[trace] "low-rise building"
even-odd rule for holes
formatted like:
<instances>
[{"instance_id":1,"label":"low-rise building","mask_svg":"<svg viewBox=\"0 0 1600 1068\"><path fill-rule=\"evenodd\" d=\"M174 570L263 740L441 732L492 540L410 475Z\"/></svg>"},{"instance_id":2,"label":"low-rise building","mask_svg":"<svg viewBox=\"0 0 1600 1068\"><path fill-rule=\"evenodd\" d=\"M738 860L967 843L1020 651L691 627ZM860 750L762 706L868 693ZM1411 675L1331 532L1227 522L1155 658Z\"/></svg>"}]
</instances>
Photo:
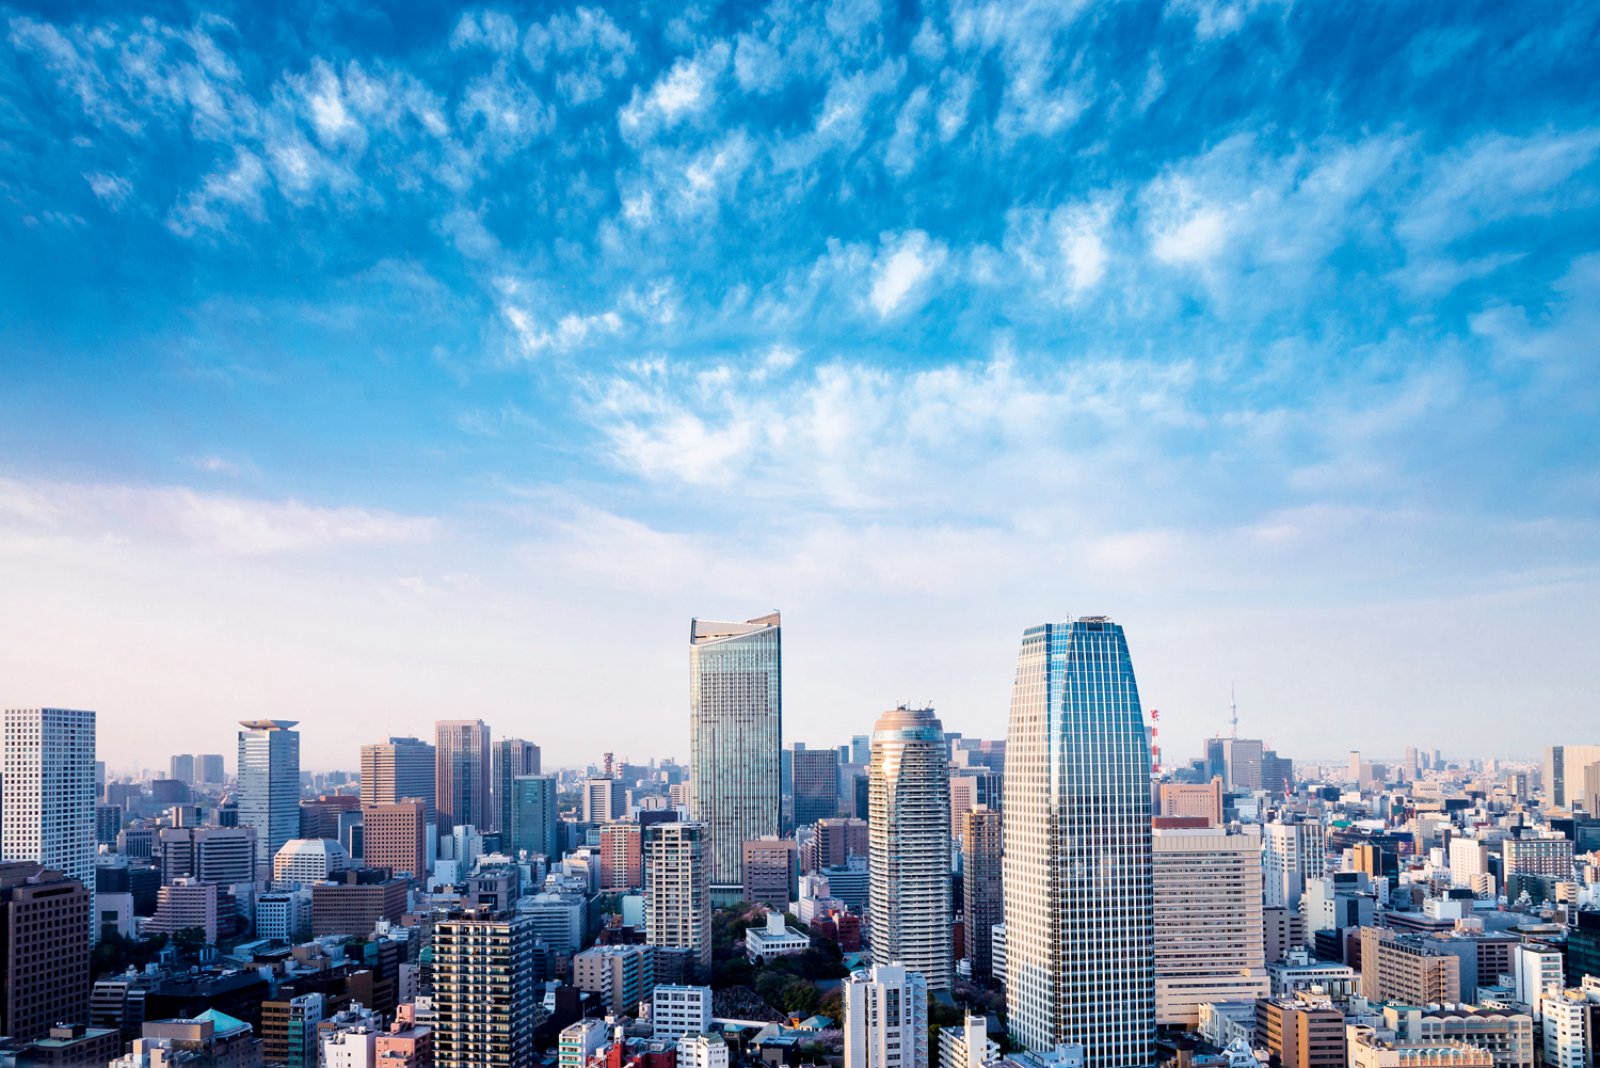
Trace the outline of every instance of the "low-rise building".
<instances>
[{"instance_id":1,"label":"low-rise building","mask_svg":"<svg viewBox=\"0 0 1600 1068\"><path fill-rule=\"evenodd\" d=\"M801 953L810 948L811 941L809 934L786 924L785 916L780 910L768 911L764 926L758 927L753 925L745 931L745 955L753 962L765 962L781 956Z\"/></svg>"}]
</instances>

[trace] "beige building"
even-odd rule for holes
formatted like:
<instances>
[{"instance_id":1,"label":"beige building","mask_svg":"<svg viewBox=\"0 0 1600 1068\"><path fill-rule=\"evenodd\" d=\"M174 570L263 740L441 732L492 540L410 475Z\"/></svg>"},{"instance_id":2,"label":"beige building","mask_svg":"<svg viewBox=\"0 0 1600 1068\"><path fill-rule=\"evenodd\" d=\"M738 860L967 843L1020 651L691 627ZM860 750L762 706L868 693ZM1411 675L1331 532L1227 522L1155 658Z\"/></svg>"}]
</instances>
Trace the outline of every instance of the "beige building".
<instances>
[{"instance_id":1,"label":"beige building","mask_svg":"<svg viewBox=\"0 0 1600 1068\"><path fill-rule=\"evenodd\" d=\"M1347 1068L1346 1028L1343 1012L1335 1008L1327 999L1302 995L1294 998L1265 999L1256 1001L1256 1022L1255 1047L1267 1050L1282 1068Z\"/></svg>"},{"instance_id":2,"label":"beige building","mask_svg":"<svg viewBox=\"0 0 1600 1068\"><path fill-rule=\"evenodd\" d=\"M1493 1057L1487 1050L1462 1042L1449 1040L1433 1043L1388 1042L1378 1039L1368 1028L1353 1028L1349 1049L1349 1068L1493 1068Z\"/></svg>"},{"instance_id":3,"label":"beige building","mask_svg":"<svg viewBox=\"0 0 1600 1068\"><path fill-rule=\"evenodd\" d=\"M1394 1031L1401 1041L1413 1043L1435 1043L1448 1040L1462 1041L1486 1049L1492 1054L1494 1068L1532 1068L1539 1061L1536 1054L1534 1022L1530 1014L1514 1011L1504 1011L1467 1005L1430 1005L1423 1007L1389 1006L1384 1011L1384 1027Z\"/></svg>"},{"instance_id":4,"label":"beige building","mask_svg":"<svg viewBox=\"0 0 1600 1068\"><path fill-rule=\"evenodd\" d=\"M1212 825L1220 825L1223 821L1223 802L1222 783L1220 777L1215 777L1207 784L1159 783L1157 798L1158 815L1165 817L1199 817L1207 819Z\"/></svg>"},{"instance_id":5,"label":"beige building","mask_svg":"<svg viewBox=\"0 0 1600 1068\"><path fill-rule=\"evenodd\" d=\"M1371 1001L1389 1001L1408 1005L1453 1004L1461 999L1460 958L1437 949L1416 936L1398 935L1388 928L1362 927L1360 931L1361 953L1361 995Z\"/></svg>"},{"instance_id":6,"label":"beige building","mask_svg":"<svg viewBox=\"0 0 1600 1068\"><path fill-rule=\"evenodd\" d=\"M1165 827L1166 817L1156 818L1153 831L1154 943L1156 1011L1158 1024L1198 1027L1200 1003L1267 998L1271 987L1265 968L1260 866L1261 846L1258 829L1250 827L1241 833L1229 833L1221 827Z\"/></svg>"}]
</instances>

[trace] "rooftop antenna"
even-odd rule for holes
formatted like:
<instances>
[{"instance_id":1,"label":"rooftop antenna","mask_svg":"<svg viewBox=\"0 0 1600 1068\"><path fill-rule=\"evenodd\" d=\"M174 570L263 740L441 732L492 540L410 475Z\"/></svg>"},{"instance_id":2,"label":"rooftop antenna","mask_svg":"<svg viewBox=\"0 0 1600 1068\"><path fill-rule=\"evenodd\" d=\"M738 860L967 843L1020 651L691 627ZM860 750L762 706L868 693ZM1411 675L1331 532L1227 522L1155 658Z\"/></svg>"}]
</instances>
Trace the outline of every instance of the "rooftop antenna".
<instances>
[{"instance_id":1,"label":"rooftop antenna","mask_svg":"<svg viewBox=\"0 0 1600 1068\"><path fill-rule=\"evenodd\" d=\"M1236 693L1236 684L1230 683L1231 738L1237 741L1237 727L1238 723Z\"/></svg>"}]
</instances>

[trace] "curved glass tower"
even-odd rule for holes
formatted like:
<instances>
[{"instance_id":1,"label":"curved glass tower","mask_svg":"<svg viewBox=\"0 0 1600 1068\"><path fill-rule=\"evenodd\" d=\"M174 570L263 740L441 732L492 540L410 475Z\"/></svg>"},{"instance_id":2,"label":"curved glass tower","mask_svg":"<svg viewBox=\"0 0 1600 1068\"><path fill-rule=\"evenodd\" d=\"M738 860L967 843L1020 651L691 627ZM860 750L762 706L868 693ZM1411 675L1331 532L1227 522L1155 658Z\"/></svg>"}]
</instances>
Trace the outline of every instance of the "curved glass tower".
<instances>
[{"instance_id":1,"label":"curved glass tower","mask_svg":"<svg viewBox=\"0 0 1600 1068\"><path fill-rule=\"evenodd\" d=\"M882 713L872 734L869 797L871 942L876 962L900 965L923 976L929 991L949 990L951 983L952 947L949 917L951 894L951 858L949 777L943 728L932 709L898 708Z\"/></svg>"},{"instance_id":2,"label":"curved glass tower","mask_svg":"<svg viewBox=\"0 0 1600 1068\"><path fill-rule=\"evenodd\" d=\"M1007 998L1012 1039L1031 1050L1050 1050L1059 1044L1082 1044L1087 1068L1145 1068L1156 1063L1152 902L1150 752L1136 684L1122 628L1101 616L1076 620L1033 627L1024 632L1012 694L1004 798L1004 894Z\"/></svg>"}]
</instances>

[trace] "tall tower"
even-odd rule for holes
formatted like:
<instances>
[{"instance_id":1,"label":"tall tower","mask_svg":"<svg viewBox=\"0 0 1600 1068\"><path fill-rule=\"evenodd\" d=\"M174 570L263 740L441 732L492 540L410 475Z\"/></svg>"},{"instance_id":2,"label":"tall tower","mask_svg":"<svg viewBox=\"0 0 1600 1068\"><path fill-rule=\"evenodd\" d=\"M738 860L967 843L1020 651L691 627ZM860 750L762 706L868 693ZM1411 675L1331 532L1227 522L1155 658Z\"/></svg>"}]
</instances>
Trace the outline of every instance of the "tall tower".
<instances>
[{"instance_id":1,"label":"tall tower","mask_svg":"<svg viewBox=\"0 0 1600 1068\"><path fill-rule=\"evenodd\" d=\"M541 771L541 753L539 745L520 739L506 738L494 743L492 783L495 822L493 829L501 833L502 839L510 833L513 783L517 777L540 775Z\"/></svg>"},{"instance_id":2,"label":"tall tower","mask_svg":"<svg viewBox=\"0 0 1600 1068\"><path fill-rule=\"evenodd\" d=\"M781 734L781 620L778 612L742 623L692 620L690 640L691 782L691 818L704 824L709 840L709 870L714 894L736 898L742 886L741 858L743 842L780 833L781 813L780 766Z\"/></svg>"},{"instance_id":3,"label":"tall tower","mask_svg":"<svg viewBox=\"0 0 1600 1068\"><path fill-rule=\"evenodd\" d=\"M436 820L436 751L434 746L412 737L391 737L388 742L362 746L360 794L362 805L391 804L413 798L425 801L427 821Z\"/></svg>"},{"instance_id":4,"label":"tall tower","mask_svg":"<svg viewBox=\"0 0 1600 1068\"><path fill-rule=\"evenodd\" d=\"M1141 1068L1155 1063L1150 755L1136 683L1122 628L1101 616L1033 627L1024 632L1012 694L1004 791L1005 967L1012 1039L1030 1050L1050 1050L1059 1044L1082 1044L1087 1068Z\"/></svg>"},{"instance_id":5,"label":"tall tower","mask_svg":"<svg viewBox=\"0 0 1600 1068\"><path fill-rule=\"evenodd\" d=\"M94 915L95 861L95 784L96 714L92 711L44 708L5 711L3 740L4 776L0 783L0 859L34 862L84 884L91 920ZM89 922L91 940L98 940L97 924Z\"/></svg>"},{"instance_id":6,"label":"tall tower","mask_svg":"<svg viewBox=\"0 0 1600 1068\"><path fill-rule=\"evenodd\" d=\"M870 770L870 923L874 960L897 963L921 975L930 991L948 990L951 983L951 879L949 774L943 730L932 709L909 709L902 706L881 714L873 731Z\"/></svg>"},{"instance_id":7,"label":"tall tower","mask_svg":"<svg viewBox=\"0 0 1600 1068\"><path fill-rule=\"evenodd\" d=\"M644 904L647 942L652 945L691 949L699 967L709 969L712 959L712 939L707 831L702 823L667 822L651 824L643 829L643 862Z\"/></svg>"},{"instance_id":8,"label":"tall tower","mask_svg":"<svg viewBox=\"0 0 1600 1068\"><path fill-rule=\"evenodd\" d=\"M514 857L521 851L544 856L554 864L562 855L560 840L556 782L553 776L533 775L513 778L511 789L510 823L502 838L503 845Z\"/></svg>"},{"instance_id":9,"label":"tall tower","mask_svg":"<svg viewBox=\"0 0 1600 1068\"><path fill-rule=\"evenodd\" d=\"M437 1068L480 1068L485 1065L528 1068L535 1064L533 1035L539 1007L534 984L534 952L539 937L534 917L524 912L496 913L485 907L454 912L434 926L434 1063Z\"/></svg>"},{"instance_id":10,"label":"tall tower","mask_svg":"<svg viewBox=\"0 0 1600 1068\"><path fill-rule=\"evenodd\" d=\"M448 838L457 825L476 827L480 832L487 829L490 818L491 761L489 728L481 719L467 720L439 721L436 725L436 774L435 787L438 833L441 840Z\"/></svg>"},{"instance_id":11,"label":"tall tower","mask_svg":"<svg viewBox=\"0 0 1600 1068\"><path fill-rule=\"evenodd\" d=\"M1000 812L980 806L967 811L962 817L963 885L963 909L966 927L966 942L974 976L988 978L993 972L992 927L1004 921L1002 867L1002 817Z\"/></svg>"},{"instance_id":12,"label":"tall tower","mask_svg":"<svg viewBox=\"0 0 1600 1068\"><path fill-rule=\"evenodd\" d=\"M275 720L239 721L243 729L238 734L238 826L256 829L256 863L270 865L283 845L299 836L300 798L299 735L294 729L297 721Z\"/></svg>"}]
</instances>

